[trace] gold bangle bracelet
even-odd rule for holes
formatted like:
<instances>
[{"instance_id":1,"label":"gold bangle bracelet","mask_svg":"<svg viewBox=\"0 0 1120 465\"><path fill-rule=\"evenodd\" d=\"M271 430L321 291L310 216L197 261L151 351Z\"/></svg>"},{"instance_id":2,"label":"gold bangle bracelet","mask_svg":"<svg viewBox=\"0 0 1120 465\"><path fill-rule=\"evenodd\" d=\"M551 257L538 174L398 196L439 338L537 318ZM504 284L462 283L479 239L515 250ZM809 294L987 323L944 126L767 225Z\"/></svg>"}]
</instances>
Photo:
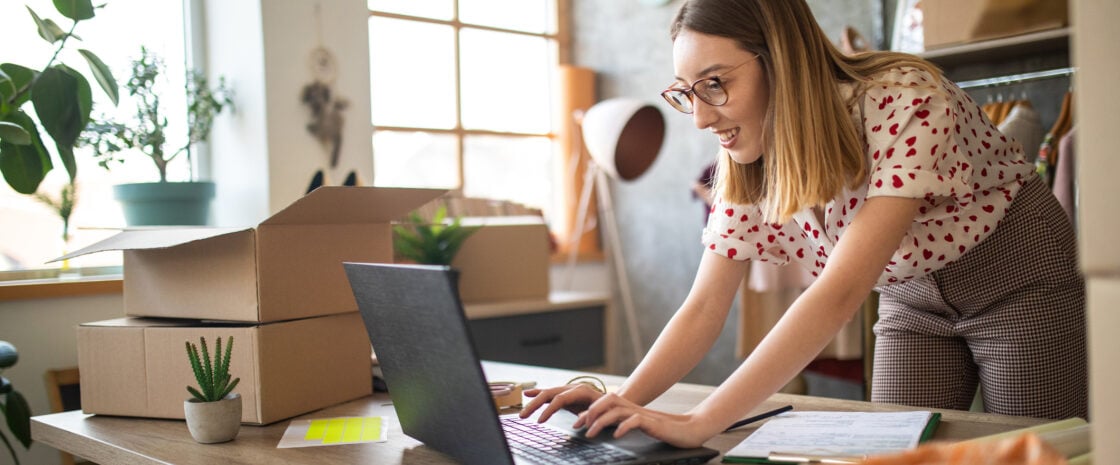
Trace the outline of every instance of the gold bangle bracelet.
<instances>
[{"instance_id":1,"label":"gold bangle bracelet","mask_svg":"<svg viewBox=\"0 0 1120 465\"><path fill-rule=\"evenodd\" d=\"M600 379L596 377L588 375L581 375L571 379L565 384L583 384L602 394L606 394L607 392L606 384Z\"/></svg>"}]
</instances>

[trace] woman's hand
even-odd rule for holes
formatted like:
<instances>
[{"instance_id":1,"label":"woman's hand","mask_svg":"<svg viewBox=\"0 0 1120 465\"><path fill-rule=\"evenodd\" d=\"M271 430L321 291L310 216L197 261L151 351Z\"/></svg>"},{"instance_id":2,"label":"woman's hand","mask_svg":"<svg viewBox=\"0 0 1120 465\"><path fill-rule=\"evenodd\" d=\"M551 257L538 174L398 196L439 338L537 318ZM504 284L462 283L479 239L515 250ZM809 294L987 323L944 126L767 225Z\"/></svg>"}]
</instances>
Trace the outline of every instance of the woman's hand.
<instances>
[{"instance_id":1,"label":"woman's hand","mask_svg":"<svg viewBox=\"0 0 1120 465\"><path fill-rule=\"evenodd\" d=\"M687 448L698 447L719 432L718 428L710 432L708 427L697 416L690 414L671 414L642 407L614 393L610 393L602 396L583 412L579 414L578 420L573 424L573 428L587 427L586 436L593 437L612 425L617 425L612 437L618 438L633 430L638 429L653 437L678 447Z\"/></svg>"},{"instance_id":2,"label":"woman's hand","mask_svg":"<svg viewBox=\"0 0 1120 465\"><path fill-rule=\"evenodd\" d=\"M604 394L585 383L577 383L546 389L531 389L524 391L523 395L534 398L529 403L525 405L520 413L520 418L526 418L539 408L547 404L539 417L539 422L545 422L558 410L563 408L574 413L582 412Z\"/></svg>"}]
</instances>

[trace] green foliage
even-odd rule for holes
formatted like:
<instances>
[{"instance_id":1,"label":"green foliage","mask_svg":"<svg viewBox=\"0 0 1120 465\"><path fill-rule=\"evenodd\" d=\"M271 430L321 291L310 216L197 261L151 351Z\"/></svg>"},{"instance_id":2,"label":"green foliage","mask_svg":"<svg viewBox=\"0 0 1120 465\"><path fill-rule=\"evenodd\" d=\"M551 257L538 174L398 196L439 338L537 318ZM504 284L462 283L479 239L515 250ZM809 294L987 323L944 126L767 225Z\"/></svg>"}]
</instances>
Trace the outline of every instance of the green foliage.
<instances>
[{"instance_id":1,"label":"green foliage","mask_svg":"<svg viewBox=\"0 0 1120 465\"><path fill-rule=\"evenodd\" d=\"M42 127L54 143L58 159L66 170L72 184L78 175L73 150L80 134L90 121L92 99L90 83L81 73L58 61L69 40L82 40L73 33L80 22L94 17L94 8L90 0L57 0L53 2L58 13L73 21L68 31L51 19L41 17L28 6L28 11L40 37L54 46L54 51L42 68L37 70L11 63L0 63L0 174L15 191L25 194L34 194L44 178L55 166L38 128ZM106 65L91 51L83 49L78 51L85 60L92 75L115 105L118 97L117 83ZM29 101L35 110L37 122L24 107Z\"/></svg>"},{"instance_id":2,"label":"green foliage","mask_svg":"<svg viewBox=\"0 0 1120 465\"><path fill-rule=\"evenodd\" d=\"M217 339L212 362L210 358L205 338L200 337L201 355L197 346L189 341L185 342L187 354L199 388L187 387L188 392L196 399L202 402L214 402L222 399L231 392L239 384L240 378L230 379L229 370L229 364L234 338L230 335L223 358L221 337Z\"/></svg>"},{"instance_id":3,"label":"green foliage","mask_svg":"<svg viewBox=\"0 0 1120 465\"><path fill-rule=\"evenodd\" d=\"M25 449L29 448L32 442L30 427L30 420L31 414L29 405L24 396L14 389L10 381L0 375L0 395L4 399L0 406L0 416L3 416L9 430L16 439ZM0 373L16 364L18 360L18 352L14 346L6 341L0 341ZM10 453L16 465L20 463L14 447L4 433L0 431L0 438Z\"/></svg>"},{"instance_id":4,"label":"green foliage","mask_svg":"<svg viewBox=\"0 0 1120 465\"><path fill-rule=\"evenodd\" d=\"M409 225L394 225L394 246L397 254L421 264L431 264L450 265L452 261L466 239L475 232L478 228L463 227L460 223L460 218L456 218L446 225L446 207L441 206L430 221L426 221L416 212L409 213Z\"/></svg>"},{"instance_id":5,"label":"green foliage","mask_svg":"<svg viewBox=\"0 0 1120 465\"><path fill-rule=\"evenodd\" d=\"M161 74L166 70L163 61L150 52L142 46L140 57L133 61L130 79L125 85L126 90L137 102L136 112L131 120L123 123L102 116L89 124L79 141L80 145L89 145L100 165L108 170L112 165L124 162L123 154L134 151L145 154L156 165L160 182L167 182L167 164L184 152L189 159L192 145L208 140L214 118L233 103L233 93L226 85L224 78L220 78L217 87L212 88L206 76L197 70L189 71L186 85L188 134L186 142L169 152L164 148L168 142L165 131L168 125L167 117L161 113L160 96L163 91L159 85Z\"/></svg>"}]
</instances>

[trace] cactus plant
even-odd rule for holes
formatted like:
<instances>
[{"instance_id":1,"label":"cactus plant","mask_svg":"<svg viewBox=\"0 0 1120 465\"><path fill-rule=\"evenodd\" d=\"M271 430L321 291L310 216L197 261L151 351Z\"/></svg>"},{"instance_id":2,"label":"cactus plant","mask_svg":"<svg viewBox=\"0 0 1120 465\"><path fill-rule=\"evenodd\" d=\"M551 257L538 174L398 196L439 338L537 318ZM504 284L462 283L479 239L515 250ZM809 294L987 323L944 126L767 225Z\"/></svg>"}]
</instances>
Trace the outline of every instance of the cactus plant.
<instances>
[{"instance_id":1,"label":"cactus plant","mask_svg":"<svg viewBox=\"0 0 1120 465\"><path fill-rule=\"evenodd\" d=\"M201 355L197 346L189 341L185 342L186 349L191 366L198 384L198 390L191 386L187 387L188 392L197 400L203 402L215 402L223 399L236 387L241 378L230 379L229 366L234 337L230 336L223 357L221 336L217 338L213 360L211 362L205 338L200 336Z\"/></svg>"}]
</instances>

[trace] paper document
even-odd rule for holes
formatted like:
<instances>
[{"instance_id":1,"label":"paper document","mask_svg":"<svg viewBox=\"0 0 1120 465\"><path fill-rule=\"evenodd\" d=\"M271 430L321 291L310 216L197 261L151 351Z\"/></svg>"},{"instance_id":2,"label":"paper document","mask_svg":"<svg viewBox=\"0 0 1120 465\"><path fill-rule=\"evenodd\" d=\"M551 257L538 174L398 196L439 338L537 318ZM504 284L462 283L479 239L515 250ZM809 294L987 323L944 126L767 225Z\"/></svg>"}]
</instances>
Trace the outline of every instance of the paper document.
<instances>
[{"instance_id":1,"label":"paper document","mask_svg":"<svg viewBox=\"0 0 1120 465\"><path fill-rule=\"evenodd\" d=\"M930 411L898 412L860 412L792 411L773 417L726 454L725 461L733 461L737 458L766 459L773 453L796 453L823 456L861 456L905 450L915 447L923 437L923 432L937 420Z\"/></svg>"},{"instance_id":2,"label":"paper document","mask_svg":"<svg viewBox=\"0 0 1120 465\"><path fill-rule=\"evenodd\" d=\"M292 420L276 448L284 448L318 446L361 443L368 442L383 442L387 440L387 428L388 418L381 416L370 417L347 417L304 420Z\"/></svg>"}]
</instances>

